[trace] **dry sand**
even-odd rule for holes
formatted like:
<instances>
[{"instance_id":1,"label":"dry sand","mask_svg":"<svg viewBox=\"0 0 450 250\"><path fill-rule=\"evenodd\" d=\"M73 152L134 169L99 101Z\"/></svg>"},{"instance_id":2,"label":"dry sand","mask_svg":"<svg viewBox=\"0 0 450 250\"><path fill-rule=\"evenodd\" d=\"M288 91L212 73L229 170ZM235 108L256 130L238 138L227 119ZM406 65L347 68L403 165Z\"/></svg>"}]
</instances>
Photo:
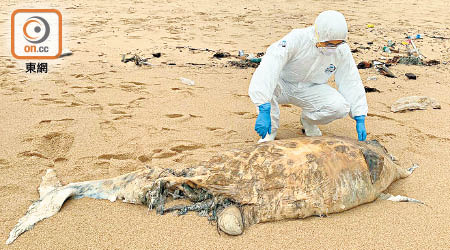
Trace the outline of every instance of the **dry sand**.
<instances>
[{"instance_id":1,"label":"dry sand","mask_svg":"<svg viewBox=\"0 0 450 250\"><path fill-rule=\"evenodd\" d=\"M180 167L207 159L217 152L254 143L258 138L254 131L255 109L246 93L253 70L226 67L228 59L211 59L213 52L201 52L175 48L181 46L228 51L235 54L241 49L253 53L261 52L293 28L301 28L312 24L316 15L325 9L335 9L345 13L350 29L349 43L353 49L374 41L370 49L354 54L356 62L394 55L380 52L387 40L402 41L405 33L427 35L416 44L429 59L449 61L450 40L434 39L433 35L450 37L449 1L422 1L411 0L373 1L234 1L102 1L96 0L62 1L1 1L0 8L0 172L0 240L5 241L10 230L38 196L37 188L46 169L53 166L64 183L112 177L151 165L169 167ZM392 68L398 79L381 76L373 69L359 70L365 85L379 89L382 93L368 93L369 115L367 120L368 138L379 140L407 166L414 162L422 166L410 177L395 183L387 190L392 193L410 196L425 201L429 206L378 201L326 218L313 218L255 225L239 237L218 235L214 226L195 214L179 217L171 215L159 216L142 206L88 199L72 200L66 203L59 214L38 224L34 229L21 236L9 249L78 249L209 248L377 248L450 248L450 126L449 63L430 67L397 65ZM15 8L57 8L63 13L64 47L72 50L74 55L57 60L49 60L49 74L28 74L24 72L26 60L14 60L9 52L10 14ZM389 107L396 99L409 95L424 95L437 98L443 109L391 114ZM279 139L302 136L299 121L300 108L283 106ZM321 127L325 134L355 137L354 121L346 118ZM161 58L150 59L154 67L138 67L130 63L121 63L121 54L128 52L149 56L157 51L163 53ZM181 84L179 76L195 80L194 87ZM419 77L416 81L407 80L404 75L411 71ZM377 75L377 81L365 81L371 75ZM193 66L185 63L205 63L207 66ZM367 23L374 23L375 29L367 29ZM169 66L162 63L174 62L177 66Z\"/></svg>"}]
</instances>

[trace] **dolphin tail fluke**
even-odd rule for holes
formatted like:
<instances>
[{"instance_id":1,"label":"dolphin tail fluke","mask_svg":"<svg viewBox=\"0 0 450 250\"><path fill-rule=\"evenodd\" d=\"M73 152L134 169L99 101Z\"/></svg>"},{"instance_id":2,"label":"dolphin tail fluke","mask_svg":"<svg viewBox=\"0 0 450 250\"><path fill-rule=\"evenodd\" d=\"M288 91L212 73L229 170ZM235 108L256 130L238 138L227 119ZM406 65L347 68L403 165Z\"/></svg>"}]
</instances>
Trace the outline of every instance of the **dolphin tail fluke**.
<instances>
[{"instance_id":1,"label":"dolphin tail fluke","mask_svg":"<svg viewBox=\"0 0 450 250\"><path fill-rule=\"evenodd\" d=\"M61 187L61 185L55 174L54 170L49 169L44 177L42 178L43 180L39 188L40 200L34 202L29 208L25 216L21 218L14 228L12 230L5 244L10 244L21 234L33 228L36 223L42 220L50 217L56 214L61 208L64 202L69 198L77 194L78 189L69 186Z\"/></svg>"}]
</instances>

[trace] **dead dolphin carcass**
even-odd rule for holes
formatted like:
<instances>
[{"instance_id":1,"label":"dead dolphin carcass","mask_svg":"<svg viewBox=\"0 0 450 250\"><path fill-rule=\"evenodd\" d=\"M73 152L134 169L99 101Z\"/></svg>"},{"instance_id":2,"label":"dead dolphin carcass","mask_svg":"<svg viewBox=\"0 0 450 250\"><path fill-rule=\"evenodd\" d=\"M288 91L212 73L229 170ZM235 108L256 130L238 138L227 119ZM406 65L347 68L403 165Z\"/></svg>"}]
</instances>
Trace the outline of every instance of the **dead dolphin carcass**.
<instances>
[{"instance_id":1,"label":"dead dolphin carcass","mask_svg":"<svg viewBox=\"0 0 450 250\"><path fill-rule=\"evenodd\" d=\"M25 215L12 230L6 243L10 244L22 233L32 228L36 223L57 213L67 198L79 198L88 197L96 199L121 200L130 203L146 205L160 214L176 211L180 214L196 211L212 220L216 220L220 229L226 233L233 235L240 235L246 227L258 223L285 219L302 218L314 215L320 216L343 211L379 198L401 201L419 201L408 197L394 196L381 193L395 180L409 176L417 165L405 170L398 164L382 145L375 141L361 142L345 138L329 137L313 138L307 136L295 139L274 141L255 145L242 149L228 151L196 166L183 169L174 169L151 167L110 179L72 183L62 187L53 170L48 170L39 188L40 199L32 204ZM187 199L193 204L168 207L168 203L174 199Z\"/></svg>"}]
</instances>

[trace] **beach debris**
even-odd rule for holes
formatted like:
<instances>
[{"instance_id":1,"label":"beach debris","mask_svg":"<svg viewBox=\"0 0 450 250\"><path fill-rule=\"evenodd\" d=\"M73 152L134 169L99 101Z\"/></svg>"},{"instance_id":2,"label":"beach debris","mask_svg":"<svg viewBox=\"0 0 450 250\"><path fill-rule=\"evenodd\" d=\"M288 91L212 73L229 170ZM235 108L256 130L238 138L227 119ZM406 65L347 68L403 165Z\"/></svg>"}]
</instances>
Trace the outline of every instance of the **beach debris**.
<instances>
[{"instance_id":1,"label":"beach debris","mask_svg":"<svg viewBox=\"0 0 450 250\"><path fill-rule=\"evenodd\" d=\"M248 60L252 61L250 62L256 63L260 63L262 59L263 58L252 58Z\"/></svg>"},{"instance_id":2,"label":"beach debris","mask_svg":"<svg viewBox=\"0 0 450 250\"><path fill-rule=\"evenodd\" d=\"M374 28L376 26L373 24L367 24L367 28Z\"/></svg>"},{"instance_id":3,"label":"beach debris","mask_svg":"<svg viewBox=\"0 0 450 250\"><path fill-rule=\"evenodd\" d=\"M214 52L216 51L206 48L195 48L188 46L176 46L176 49L184 49L186 48L192 51L201 51Z\"/></svg>"},{"instance_id":4,"label":"beach debris","mask_svg":"<svg viewBox=\"0 0 450 250\"><path fill-rule=\"evenodd\" d=\"M366 93L377 92L379 93L382 92L377 89L372 87L364 86L365 91Z\"/></svg>"},{"instance_id":5,"label":"beach debris","mask_svg":"<svg viewBox=\"0 0 450 250\"><path fill-rule=\"evenodd\" d=\"M396 77L389 69L385 64L381 64L383 65L378 65L377 68L380 73L385 76L393 78L397 78Z\"/></svg>"},{"instance_id":6,"label":"beach debris","mask_svg":"<svg viewBox=\"0 0 450 250\"><path fill-rule=\"evenodd\" d=\"M134 63L138 66L147 65L152 65L148 62L148 58L141 58L139 55L135 54L127 57L127 54L124 54L123 53L121 62L126 63L131 62L129 61L136 62Z\"/></svg>"},{"instance_id":7,"label":"beach debris","mask_svg":"<svg viewBox=\"0 0 450 250\"><path fill-rule=\"evenodd\" d=\"M208 64L202 63L198 63L188 62L185 64L195 66L205 66Z\"/></svg>"},{"instance_id":8,"label":"beach debris","mask_svg":"<svg viewBox=\"0 0 450 250\"><path fill-rule=\"evenodd\" d=\"M59 57L59 58L67 56L73 55L73 52L71 50L67 49L63 49Z\"/></svg>"},{"instance_id":9,"label":"beach debris","mask_svg":"<svg viewBox=\"0 0 450 250\"><path fill-rule=\"evenodd\" d=\"M217 52L212 56L215 58L220 58L218 59L223 58L230 57L231 55L230 53L226 52Z\"/></svg>"},{"instance_id":10,"label":"beach debris","mask_svg":"<svg viewBox=\"0 0 450 250\"><path fill-rule=\"evenodd\" d=\"M153 53L153 55L152 53L153 57L158 58L160 58L162 54L159 52L157 53Z\"/></svg>"},{"instance_id":11,"label":"beach debris","mask_svg":"<svg viewBox=\"0 0 450 250\"><path fill-rule=\"evenodd\" d=\"M86 197L114 201L119 200L134 204L142 204L162 215L171 212L176 212L181 215L193 211L217 223L219 229L230 235L239 235L249 226L259 223L289 219L298 219L314 216L326 216L331 213L343 212L360 205L372 202L378 198L391 197L385 191L388 186L396 180L410 176L417 165L406 169L393 159L386 149L376 140L360 142L350 138L322 136L324 137L301 137L293 139L272 141L223 152L195 165L189 164L184 168L173 168L150 166L140 170L109 179L72 183L62 186L53 169L48 169L39 188L40 199L33 202L28 210L11 231L5 244L10 244L21 234L33 228L35 224L58 213L66 200L73 198L78 199ZM184 199L191 204L168 206L173 199ZM413 201L406 198L397 201Z\"/></svg>"},{"instance_id":12,"label":"beach debris","mask_svg":"<svg viewBox=\"0 0 450 250\"><path fill-rule=\"evenodd\" d=\"M180 78L181 82L187 85L191 86L195 85L195 82L194 81L187 78L181 77Z\"/></svg>"},{"instance_id":13,"label":"beach debris","mask_svg":"<svg viewBox=\"0 0 450 250\"><path fill-rule=\"evenodd\" d=\"M409 79L416 80L417 78L417 76L415 74L411 73L406 73L405 76Z\"/></svg>"},{"instance_id":14,"label":"beach debris","mask_svg":"<svg viewBox=\"0 0 450 250\"><path fill-rule=\"evenodd\" d=\"M426 57L422 55L415 44L413 40L414 39L408 39L409 43L413 46L413 49L409 50L408 54L411 56L412 54L413 56L415 52L416 53L420 59L424 59Z\"/></svg>"},{"instance_id":15,"label":"beach debris","mask_svg":"<svg viewBox=\"0 0 450 250\"><path fill-rule=\"evenodd\" d=\"M377 80L377 76L369 76L367 79L367 81L372 81Z\"/></svg>"},{"instance_id":16,"label":"beach debris","mask_svg":"<svg viewBox=\"0 0 450 250\"><path fill-rule=\"evenodd\" d=\"M394 112L399 112L415 110L426 110L429 106L433 109L441 109L441 105L438 103L436 99L425 96L407 96L409 97L404 97L397 100L391 107L391 111Z\"/></svg>"},{"instance_id":17,"label":"beach debris","mask_svg":"<svg viewBox=\"0 0 450 250\"><path fill-rule=\"evenodd\" d=\"M422 64L422 59L418 57L414 56L409 56L405 57L399 57L397 63L401 64L410 65L418 65Z\"/></svg>"},{"instance_id":18,"label":"beach debris","mask_svg":"<svg viewBox=\"0 0 450 250\"><path fill-rule=\"evenodd\" d=\"M441 36L431 36L431 38L440 39L446 40L444 39L450 39L450 38L445 37Z\"/></svg>"},{"instance_id":19,"label":"beach debris","mask_svg":"<svg viewBox=\"0 0 450 250\"><path fill-rule=\"evenodd\" d=\"M413 36L406 36L406 38L411 39L422 39L423 38L423 34L417 34Z\"/></svg>"},{"instance_id":20,"label":"beach debris","mask_svg":"<svg viewBox=\"0 0 450 250\"><path fill-rule=\"evenodd\" d=\"M358 62L357 68L360 69L365 69L370 68L372 67L372 63L367 61L363 61L359 63Z\"/></svg>"},{"instance_id":21,"label":"beach debris","mask_svg":"<svg viewBox=\"0 0 450 250\"><path fill-rule=\"evenodd\" d=\"M240 57L244 57L245 55L244 50L239 50L238 53L239 58Z\"/></svg>"},{"instance_id":22,"label":"beach debris","mask_svg":"<svg viewBox=\"0 0 450 250\"><path fill-rule=\"evenodd\" d=\"M242 59L244 60L236 61L229 61L228 63L232 66L238 67L243 69L251 67L252 68L256 68L260 65L259 64L258 62L252 62L251 60L247 59Z\"/></svg>"},{"instance_id":23,"label":"beach debris","mask_svg":"<svg viewBox=\"0 0 450 250\"><path fill-rule=\"evenodd\" d=\"M436 60L432 59L434 60L425 61L424 64L424 65L429 66L437 65L440 64L440 61Z\"/></svg>"}]
</instances>

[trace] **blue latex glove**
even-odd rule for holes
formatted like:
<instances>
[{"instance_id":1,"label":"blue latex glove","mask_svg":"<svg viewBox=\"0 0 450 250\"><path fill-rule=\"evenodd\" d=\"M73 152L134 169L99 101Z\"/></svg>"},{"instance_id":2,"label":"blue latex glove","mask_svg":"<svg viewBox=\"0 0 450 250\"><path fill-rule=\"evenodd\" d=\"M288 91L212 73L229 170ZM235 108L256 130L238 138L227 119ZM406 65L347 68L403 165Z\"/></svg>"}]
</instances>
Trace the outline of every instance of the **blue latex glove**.
<instances>
[{"instance_id":1,"label":"blue latex glove","mask_svg":"<svg viewBox=\"0 0 450 250\"><path fill-rule=\"evenodd\" d=\"M356 129L358 136L358 140L361 141L365 141L366 139L367 134L365 126L365 115L360 115L362 116L355 116L354 118L356 122Z\"/></svg>"},{"instance_id":2,"label":"blue latex glove","mask_svg":"<svg viewBox=\"0 0 450 250\"><path fill-rule=\"evenodd\" d=\"M267 133L271 134L271 120L270 113L271 107L270 103L264 103L257 108L259 108L259 112L255 125L255 131L264 139L267 134Z\"/></svg>"}]
</instances>

